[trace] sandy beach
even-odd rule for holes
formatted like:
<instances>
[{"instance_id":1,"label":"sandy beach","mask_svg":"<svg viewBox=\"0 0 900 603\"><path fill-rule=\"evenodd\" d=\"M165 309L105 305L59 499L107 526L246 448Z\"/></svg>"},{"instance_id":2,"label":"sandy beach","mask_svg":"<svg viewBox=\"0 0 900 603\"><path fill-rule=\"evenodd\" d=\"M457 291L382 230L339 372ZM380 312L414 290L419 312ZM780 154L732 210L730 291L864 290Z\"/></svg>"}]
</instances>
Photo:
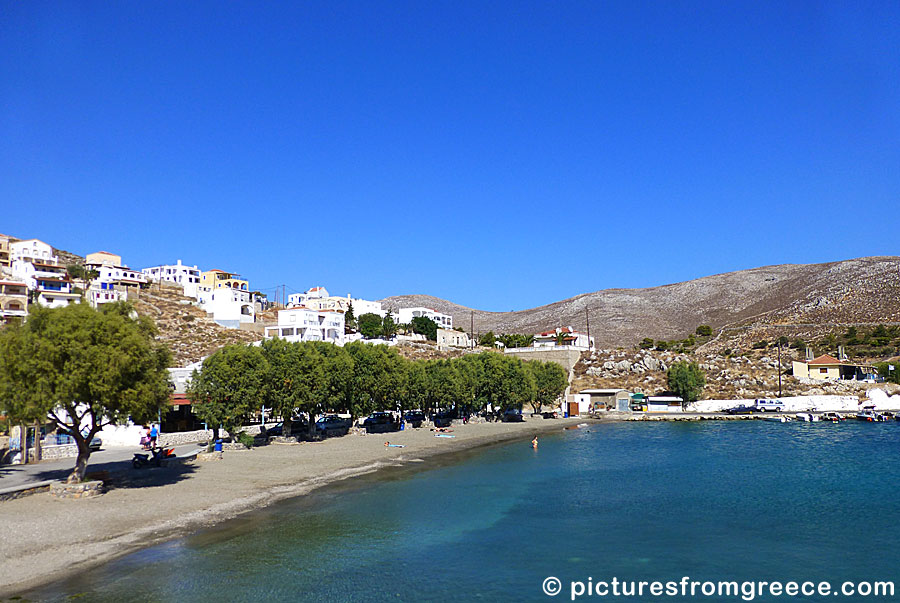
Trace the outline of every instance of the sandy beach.
<instances>
[{"instance_id":1,"label":"sandy beach","mask_svg":"<svg viewBox=\"0 0 900 603\"><path fill-rule=\"evenodd\" d=\"M54 500L47 494L39 494L0 503L0 523L4 531L4 558L0 568L0 597L7 597L108 561L117 556L218 523L285 498L299 496L330 483L390 467L412 463L515 439L530 439L534 434L558 431L586 420L577 418L552 420L535 419L520 423L475 423L453 427L454 438L436 438L434 432L424 428L386 434L350 435L321 442L290 445L273 444L246 451L226 451L222 461L183 464L131 473L112 479L107 493L100 497L78 500ZM384 447L387 440L404 448Z\"/></svg>"}]
</instances>

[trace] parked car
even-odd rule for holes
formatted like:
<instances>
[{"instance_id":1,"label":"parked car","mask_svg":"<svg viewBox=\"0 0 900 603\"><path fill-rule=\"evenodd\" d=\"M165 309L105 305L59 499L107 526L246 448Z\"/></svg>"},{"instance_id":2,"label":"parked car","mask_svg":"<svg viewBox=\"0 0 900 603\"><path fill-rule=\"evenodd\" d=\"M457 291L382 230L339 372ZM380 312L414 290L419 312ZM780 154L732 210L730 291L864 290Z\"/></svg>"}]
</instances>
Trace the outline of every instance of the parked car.
<instances>
[{"instance_id":1,"label":"parked car","mask_svg":"<svg viewBox=\"0 0 900 603\"><path fill-rule=\"evenodd\" d=\"M435 427L447 427L451 426L454 416L451 411L444 411L432 415L432 420Z\"/></svg>"},{"instance_id":2,"label":"parked car","mask_svg":"<svg viewBox=\"0 0 900 603\"><path fill-rule=\"evenodd\" d=\"M417 428L421 427L426 418L424 412L420 410L413 411L409 411L404 414L404 420L409 427Z\"/></svg>"},{"instance_id":3,"label":"parked car","mask_svg":"<svg viewBox=\"0 0 900 603\"><path fill-rule=\"evenodd\" d=\"M741 405L731 408L725 410L726 413L732 415L746 415L753 414L757 412L762 412L757 407L753 406L744 405Z\"/></svg>"},{"instance_id":4,"label":"parked car","mask_svg":"<svg viewBox=\"0 0 900 603\"><path fill-rule=\"evenodd\" d=\"M502 413L501 418L501 422L520 422L524 421L524 417L520 409L508 409Z\"/></svg>"},{"instance_id":5,"label":"parked car","mask_svg":"<svg viewBox=\"0 0 900 603\"><path fill-rule=\"evenodd\" d=\"M102 445L102 441L100 437L94 436L91 440L89 444L89 449L92 451L96 451L100 450Z\"/></svg>"},{"instance_id":6,"label":"parked car","mask_svg":"<svg viewBox=\"0 0 900 603\"><path fill-rule=\"evenodd\" d=\"M348 433L352 423L350 419L346 419L336 415L326 415L317 419L315 426L316 433L323 436L342 436Z\"/></svg>"},{"instance_id":7,"label":"parked car","mask_svg":"<svg viewBox=\"0 0 900 603\"><path fill-rule=\"evenodd\" d=\"M309 427L306 418L302 417L292 419L291 424L291 435L294 436L308 432ZM284 431L284 423L280 422L274 426L266 429L266 436L282 436Z\"/></svg>"},{"instance_id":8,"label":"parked car","mask_svg":"<svg viewBox=\"0 0 900 603\"><path fill-rule=\"evenodd\" d=\"M375 412L363 421L363 425L367 433L380 433L391 432L399 430L399 424L394 418L393 414L389 412Z\"/></svg>"},{"instance_id":9,"label":"parked car","mask_svg":"<svg viewBox=\"0 0 900 603\"><path fill-rule=\"evenodd\" d=\"M546 411L542 413L543 418L546 419L555 419L559 418L559 414L558 411L553 410L555 411Z\"/></svg>"}]
</instances>

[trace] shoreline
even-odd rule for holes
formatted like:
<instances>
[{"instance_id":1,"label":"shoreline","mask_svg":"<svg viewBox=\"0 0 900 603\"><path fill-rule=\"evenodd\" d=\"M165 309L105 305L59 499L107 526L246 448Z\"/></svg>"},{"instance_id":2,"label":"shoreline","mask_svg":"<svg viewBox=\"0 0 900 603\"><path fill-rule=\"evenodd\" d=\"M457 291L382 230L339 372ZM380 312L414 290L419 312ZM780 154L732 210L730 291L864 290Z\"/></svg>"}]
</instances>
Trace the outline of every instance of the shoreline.
<instances>
[{"instance_id":1,"label":"shoreline","mask_svg":"<svg viewBox=\"0 0 900 603\"><path fill-rule=\"evenodd\" d=\"M96 498L71 501L53 500L42 494L0 503L0 524L6 525L9 551L0 568L0 599L35 590L126 555L216 525L283 500L303 496L327 486L394 467L432 467L428 462L437 458L450 459L462 453L554 432L582 423L598 423L596 419L581 417L555 420L533 419L520 423L477 423L452 427L455 438L435 438L433 431L422 429L362 436L349 435L320 442L291 445L271 444L248 451L227 451L222 461L147 470L121 483L113 482L105 495ZM384 440L404 444L404 448L385 448Z\"/></svg>"}]
</instances>

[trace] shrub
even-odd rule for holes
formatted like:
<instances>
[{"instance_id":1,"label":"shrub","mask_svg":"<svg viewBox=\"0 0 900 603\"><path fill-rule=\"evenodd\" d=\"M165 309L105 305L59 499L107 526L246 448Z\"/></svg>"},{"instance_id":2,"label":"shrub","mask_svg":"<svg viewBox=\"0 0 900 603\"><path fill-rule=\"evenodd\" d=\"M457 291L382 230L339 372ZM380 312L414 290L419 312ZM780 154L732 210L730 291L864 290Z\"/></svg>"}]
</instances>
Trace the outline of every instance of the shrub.
<instances>
[{"instance_id":1,"label":"shrub","mask_svg":"<svg viewBox=\"0 0 900 603\"><path fill-rule=\"evenodd\" d=\"M757 342L752 345L752 349L764 349L768 348L769 344L770 343L766 340L762 340L762 341Z\"/></svg>"},{"instance_id":2,"label":"shrub","mask_svg":"<svg viewBox=\"0 0 900 603\"><path fill-rule=\"evenodd\" d=\"M696 330L696 334L701 336L708 337L712 335L712 327L709 325L699 325Z\"/></svg>"},{"instance_id":3,"label":"shrub","mask_svg":"<svg viewBox=\"0 0 900 603\"><path fill-rule=\"evenodd\" d=\"M254 443L254 437L245 432L241 431L237 436L237 441L244 445L248 448L252 448Z\"/></svg>"}]
</instances>

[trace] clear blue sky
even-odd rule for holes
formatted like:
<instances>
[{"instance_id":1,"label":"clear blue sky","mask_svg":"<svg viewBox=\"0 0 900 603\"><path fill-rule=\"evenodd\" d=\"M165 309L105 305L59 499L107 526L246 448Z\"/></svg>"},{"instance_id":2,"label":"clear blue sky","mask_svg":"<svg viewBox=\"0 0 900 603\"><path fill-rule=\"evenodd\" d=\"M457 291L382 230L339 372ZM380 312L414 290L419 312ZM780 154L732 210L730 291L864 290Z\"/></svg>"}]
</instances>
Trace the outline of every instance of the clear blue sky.
<instances>
[{"instance_id":1,"label":"clear blue sky","mask_svg":"<svg viewBox=\"0 0 900 603\"><path fill-rule=\"evenodd\" d=\"M605 288L653 286L767 264L823 262L866 255L897 255L900 176L900 2L256 2L0 2L0 232L43 240L81 254L102 249L120 253L131 267L183 261L242 273L261 290L286 283L289 292L321 283L332 292L375 299L394 294L427 293L486 310L522 309Z\"/></svg>"}]
</instances>

